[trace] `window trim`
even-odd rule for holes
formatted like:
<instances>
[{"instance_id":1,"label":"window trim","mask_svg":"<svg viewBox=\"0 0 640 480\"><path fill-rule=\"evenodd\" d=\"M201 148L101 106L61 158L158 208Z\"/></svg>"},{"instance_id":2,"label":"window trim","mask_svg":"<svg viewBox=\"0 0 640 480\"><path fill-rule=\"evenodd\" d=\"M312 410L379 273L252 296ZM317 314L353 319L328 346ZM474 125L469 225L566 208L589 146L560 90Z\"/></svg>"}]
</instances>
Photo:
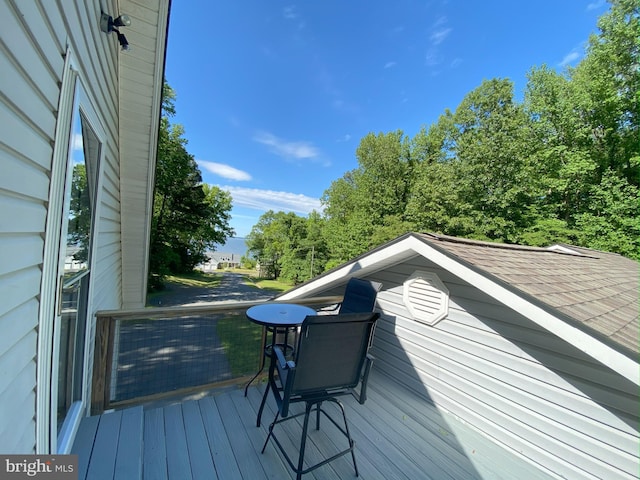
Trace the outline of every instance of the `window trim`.
<instances>
[{"instance_id":1,"label":"window trim","mask_svg":"<svg viewBox=\"0 0 640 480\"><path fill-rule=\"evenodd\" d=\"M97 110L89 95L78 66L79 59L68 45L66 53L61 83L52 158L51 175L45 232L42 280L40 292L37 371L36 412L36 452L65 454L70 451L79 424L90 403L90 369L89 360L92 356L93 346L91 340L94 329L94 315L92 301L95 276L90 279L88 288L87 317L82 372L82 399L70 408L59 434L56 421L58 384L57 356L59 352L59 329L57 325L57 303L60 281L60 257L64 252L63 245L66 241L62 235L66 230L65 204L66 200L67 174L70 158L72 127L76 116L84 117L102 146L98 159L95 204L92 222L93 250L95 251L98 236L104 164L107 136L97 114ZM89 271L95 270L96 255L90 255Z\"/></svg>"}]
</instances>

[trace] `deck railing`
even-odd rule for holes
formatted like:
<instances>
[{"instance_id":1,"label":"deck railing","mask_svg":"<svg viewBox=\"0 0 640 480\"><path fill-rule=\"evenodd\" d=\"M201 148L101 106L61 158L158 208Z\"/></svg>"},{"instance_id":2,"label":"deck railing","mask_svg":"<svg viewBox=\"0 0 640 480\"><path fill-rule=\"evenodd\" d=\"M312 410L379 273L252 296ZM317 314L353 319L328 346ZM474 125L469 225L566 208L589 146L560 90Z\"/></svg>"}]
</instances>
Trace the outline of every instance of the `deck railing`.
<instances>
[{"instance_id":1,"label":"deck railing","mask_svg":"<svg viewBox=\"0 0 640 480\"><path fill-rule=\"evenodd\" d=\"M265 333L262 328L248 321L245 314L247 309L264 302L236 302L200 306L153 308L130 310L102 311L97 313L93 371L91 414L98 414L110 408L132 405L176 395L185 395L190 392L206 390L249 380L262 366ZM295 302L319 309L337 304L343 298L334 296L305 299Z\"/></svg>"}]
</instances>

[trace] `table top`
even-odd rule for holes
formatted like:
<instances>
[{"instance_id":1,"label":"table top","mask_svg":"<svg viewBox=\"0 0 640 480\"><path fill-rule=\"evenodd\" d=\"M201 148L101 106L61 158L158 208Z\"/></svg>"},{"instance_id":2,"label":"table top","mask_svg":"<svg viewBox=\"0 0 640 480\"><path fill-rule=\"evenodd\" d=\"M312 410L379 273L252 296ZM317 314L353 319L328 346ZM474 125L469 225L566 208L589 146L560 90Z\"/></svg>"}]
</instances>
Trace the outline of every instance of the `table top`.
<instances>
[{"instance_id":1,"label":"table top","mask_svg":"<svg viewBox=\"0 0 640 480\"><path fill-rule=\"evenodd\" d=\"M295 304L281 303L273 302L275 303L266 303L249 308L246 312L247 318L251 321L258 324L269 327L291 327L301 325L307 315L316 315L317 313L313 308Z\"/></svg>"}]
</instances>

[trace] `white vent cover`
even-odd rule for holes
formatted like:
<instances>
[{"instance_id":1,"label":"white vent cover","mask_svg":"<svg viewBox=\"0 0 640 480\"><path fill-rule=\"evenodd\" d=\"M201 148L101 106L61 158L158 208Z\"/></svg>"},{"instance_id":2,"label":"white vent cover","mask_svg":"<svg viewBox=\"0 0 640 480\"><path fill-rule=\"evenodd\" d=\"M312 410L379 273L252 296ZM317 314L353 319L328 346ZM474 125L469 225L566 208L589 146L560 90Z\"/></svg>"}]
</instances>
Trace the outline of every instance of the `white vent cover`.
<instances>
[{"instance_id":1,"label":"white vent cover","mask_svg":"<svg viewBox=\"0 0 640 480\"><path fill-rule=\"evenodd\" d=\"M439 321L448 315L449 291L434 272L416 271L404 282L403 295L403 300L405 305L415 320L420 321L429 325L434 325Z\"/></svg>"}]
</instances>

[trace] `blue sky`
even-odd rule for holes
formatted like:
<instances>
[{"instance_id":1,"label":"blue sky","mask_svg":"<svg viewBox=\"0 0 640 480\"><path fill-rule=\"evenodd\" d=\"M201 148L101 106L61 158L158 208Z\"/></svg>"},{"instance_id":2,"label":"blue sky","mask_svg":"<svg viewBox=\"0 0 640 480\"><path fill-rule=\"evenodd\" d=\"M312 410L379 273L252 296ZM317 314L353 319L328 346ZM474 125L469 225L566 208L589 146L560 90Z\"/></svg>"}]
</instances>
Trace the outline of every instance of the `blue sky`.
<instances>
[{"instance_id":1,"label":"blue sky","mask_svg":"<svg viewBox=\"0 0 640 480\"><path fill-rule=\"evenodd\" d=\"M581 60L589 35L597 31L597 19L609 8L605 0L465 0L435 1L393 0L311 0L296 2L272 0L172 1L165 76L177 95L175 123L184 125L188 151L195 156L205 181L231 192L233 202L231 227L243 238L266 210L292 211L301 216L321 208L319 199L332 182L357 167L356 148L365 134L401 130L410 137L436 121L446 108L454 110L464 97L485 79L510 78L519 98L526 85L526 73L534 66L546 65L560 70Z\"/></svg>"}]
</instances>

